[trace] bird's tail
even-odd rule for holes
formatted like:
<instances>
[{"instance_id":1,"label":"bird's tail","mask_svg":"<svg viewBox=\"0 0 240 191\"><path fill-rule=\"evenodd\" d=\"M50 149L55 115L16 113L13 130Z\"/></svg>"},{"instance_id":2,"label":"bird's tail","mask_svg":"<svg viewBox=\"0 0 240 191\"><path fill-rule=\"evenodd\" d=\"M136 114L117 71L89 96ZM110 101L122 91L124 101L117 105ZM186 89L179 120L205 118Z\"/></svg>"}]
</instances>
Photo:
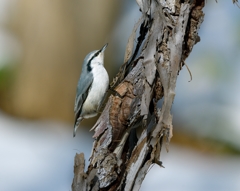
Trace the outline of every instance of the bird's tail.
<instances>
[{"instance_id":1,"label":"bird's tail","mask_svg":"<svg viewBox=\"0 0 240 191\"><path fill-rule=\"evenodd\" d=\"M76 132L80 124L80 123L83 119L84 118L80 117L79 118L75 120L75 123L73 133L73 137L77 136L76 135Z\"/></svg>"}]
</instances>

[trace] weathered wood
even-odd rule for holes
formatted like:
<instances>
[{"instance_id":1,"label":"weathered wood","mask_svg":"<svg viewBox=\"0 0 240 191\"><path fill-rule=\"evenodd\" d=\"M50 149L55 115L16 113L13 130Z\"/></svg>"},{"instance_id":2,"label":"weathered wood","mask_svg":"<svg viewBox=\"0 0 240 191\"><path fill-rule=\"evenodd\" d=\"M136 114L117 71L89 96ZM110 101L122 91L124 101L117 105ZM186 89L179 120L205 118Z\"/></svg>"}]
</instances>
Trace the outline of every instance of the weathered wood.
<instances>
[{"instance_id":1,"label":"weathered wood","mask_svg":"<svg viewBox=\"0 0 240 191\"><path fill-rule=\"evenodd\" d=\"M95 130L93 150L87 172L78 180L82 181L85 176L84 182L81 182L83 190L108 190L112 191L123 190L127 191L139 189L150 166L155 163L162 167L162 163L160 160L160 153L164 137L166 138L166 145L168 150L168 145L172 136L172 120L171 109L175 94L175 90L177 77L183 65L184 61L190 53L193 47L200 39L197 32L203 20L203 15L204 0L190 1L168 0L170 1L154 0L150 1L146 0L136 0L142 13L140 20L141 24L135 25L133 32L129 39L125 55L124 63L119 72L112 85L121 97L117 95L109 97L107 104L101 116L93 128ZM132 44L134 38L135 38L136 25L140 25L140 32L137 45L134 51ZM159 107L157 103L162 98L164 103ZM136 140L135 129L141 132ZM141 51L138 57L136 56L139 50Z\"/></svg>"},{"instance_id":2,"label":"weathered wood","mask_svg":"<svg viewBox=\"0 0 240 191\"><path fill-rule=\"evenodd\" d=\"M86 175L84 172L85 164L84 154L82 153L78 154L75 155L74 164L75 164L74 167L74 177L72 185L72 191L83 191L83 190L86 186L86 182L85 180L87 176Z\"/></svg>"}]
</instances>

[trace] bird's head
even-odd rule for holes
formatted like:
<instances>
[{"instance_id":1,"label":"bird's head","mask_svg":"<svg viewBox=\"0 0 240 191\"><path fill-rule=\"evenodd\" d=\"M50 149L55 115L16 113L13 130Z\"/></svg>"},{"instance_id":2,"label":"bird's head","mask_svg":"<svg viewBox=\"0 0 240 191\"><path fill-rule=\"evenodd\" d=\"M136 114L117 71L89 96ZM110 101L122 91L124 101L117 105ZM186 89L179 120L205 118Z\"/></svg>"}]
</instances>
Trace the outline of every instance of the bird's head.
<instances>
[{"instance_id":1,"label":"bird's head","mask_svg":"<svg viewBox=\"0 0 240 191\"><path fill-rule=\"evenodd\" d=\"M104 65L104 52L108 44L105 44L100 50L96 50L91 52L86 56L84 60L84 64L87 66L87 70L90 72L95 65L100 65L98 64Z\"/></svg>"}]
</instances>

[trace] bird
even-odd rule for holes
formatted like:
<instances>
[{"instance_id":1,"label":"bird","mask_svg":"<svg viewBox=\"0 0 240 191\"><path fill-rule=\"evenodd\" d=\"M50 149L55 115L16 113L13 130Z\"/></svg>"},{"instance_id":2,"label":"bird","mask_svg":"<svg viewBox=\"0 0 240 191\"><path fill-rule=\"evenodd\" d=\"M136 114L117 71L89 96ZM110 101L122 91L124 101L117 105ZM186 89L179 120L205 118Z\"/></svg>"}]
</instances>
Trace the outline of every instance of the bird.
<instances>
[{"instance_id":1,"label":"bird","mask_svg":"<svg viewBox=\"0 0 240 191\"><path fill-rule=\"evenodd\" d=\"M104 52L108 45L107 42L100 50L96 50L89 53L85 58L82 65L82 69L78 83L77 88L74 108L75 118L73 137L75 137L76 133L81 121L84 119L91 118L97 115L100 109L105 97L107 91L109 87L109 77L107 72L104 66Z\"/></svg>"}]
</instances>

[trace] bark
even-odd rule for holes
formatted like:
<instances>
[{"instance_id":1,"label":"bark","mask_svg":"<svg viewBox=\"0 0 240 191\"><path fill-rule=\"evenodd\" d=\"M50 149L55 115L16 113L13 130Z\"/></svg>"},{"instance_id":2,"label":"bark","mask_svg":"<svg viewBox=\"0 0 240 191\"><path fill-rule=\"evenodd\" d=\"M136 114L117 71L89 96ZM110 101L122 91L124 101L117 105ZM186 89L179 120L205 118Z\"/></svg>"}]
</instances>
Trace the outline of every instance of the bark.
<instances>
[{"instance_id":1,"label":"bark","mask_svg":"<svg viewBox=\"0 0 240 191\"><path fill-rule=\"evenodd\" d=\"M87 172L85 174L83 164L81 171L75 169L79 166L76 162L78 155L76 156L75 163L74 180L72 186L72 191L83 190L107 190L111 191L122 190L128 191L133 190L139 190L151 164L157 164L162 168L162 163L160 160L160 153L165 137L167 150L173 133L171 109L175 94L175 90L177 77L184 64L184 60L188 57L193 47L200 39L197 32L203 20L203 15L204 0L195 0L189 1L171 0L167 1L159 0L137 0L142 15L138 23L134 26L132 34L129 39L123 64L117 76L114 80L111 85L118 93L110 96L102 114L93 128L95 130L93 147ZM136 30L140 26L140 32L135 50L133 50L133 42L135 38ZM160 99L163 99L162 105L157 104ZM137 135L136 131L141 131Z\"/></svg>"}]
</instances>

